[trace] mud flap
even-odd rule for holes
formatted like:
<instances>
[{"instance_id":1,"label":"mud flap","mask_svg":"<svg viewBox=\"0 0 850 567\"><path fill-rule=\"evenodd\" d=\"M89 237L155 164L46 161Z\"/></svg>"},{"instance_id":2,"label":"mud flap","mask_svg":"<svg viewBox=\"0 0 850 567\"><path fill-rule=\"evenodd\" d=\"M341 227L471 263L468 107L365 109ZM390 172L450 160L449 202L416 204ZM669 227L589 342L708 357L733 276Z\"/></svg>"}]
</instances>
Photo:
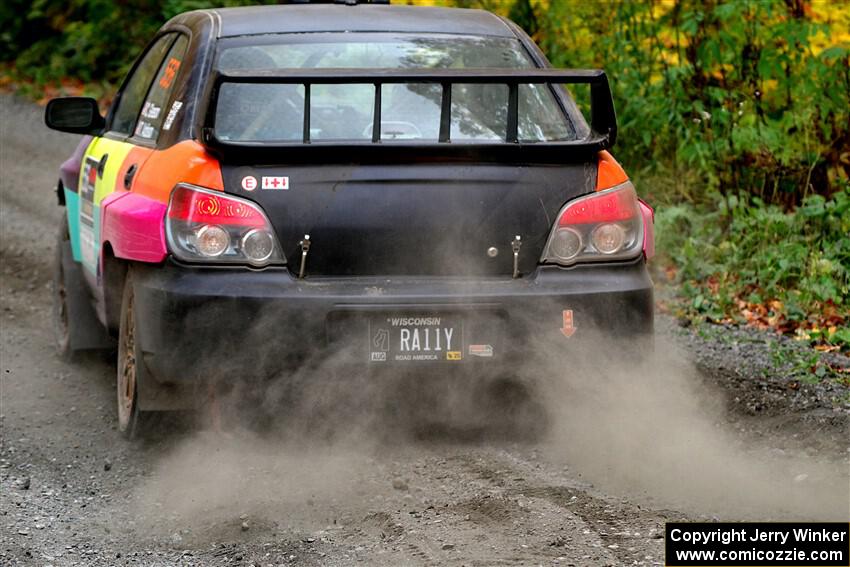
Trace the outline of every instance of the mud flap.
<instances>
[{"instance_id":1,"label":"mud flap","mask_svg":"<svg viewBox=\"0 0 850 567\"><path fill-rule=\"evenodd\" d=\"M61 250L62 277L64 277L66 306L68 313L69 339L69 347L71 351L90 350L105 350L115 348L116 342L107 332L105 328L98 319L87 290L82 270L82 266L73 259L69 240L64 240L59 243Z\"/></svg>"}]
</instances>

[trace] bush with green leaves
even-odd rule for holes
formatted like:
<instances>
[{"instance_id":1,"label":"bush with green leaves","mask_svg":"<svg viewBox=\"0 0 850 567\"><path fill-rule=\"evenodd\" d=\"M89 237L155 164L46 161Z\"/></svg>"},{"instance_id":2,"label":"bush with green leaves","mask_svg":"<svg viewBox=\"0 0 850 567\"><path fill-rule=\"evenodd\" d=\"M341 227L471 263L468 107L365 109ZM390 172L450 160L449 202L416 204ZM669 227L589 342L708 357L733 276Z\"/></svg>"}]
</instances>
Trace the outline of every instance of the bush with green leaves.
<instances>
[{"instance_id":1,"label":"bush with green leaves","mask_svg":"<svg viewBox=\"0 0 850 567\"><path fill-rule=\"evenodd\" d=\"M558 66L598 66L606 69L612 78L622 135L616 154L638 177L656 182L663 178L662 187L651 187L655 197L668 201L712 202L712 193L758 197L763 202L793 206L813 192L827 196L838 190L850 174L850 47L845 40L829 47L829 39L840 32L839 24L816 21L802 3L768 0L758 2L703 0L676 0L672 3L628 2L613 4L610 10L600 10L592 3L552 2L537 20L540 41L552 61ZM840 22L850 22L850 6L833 8Z\"/></svg>"},{"instance_id":2,"label":"bush with green leaves","mask_svg":"<svg viewBox=\"0 0 850 567\"><path fill-rule=\"evenodd\" d=\"M786 212L777 205L768 205L756 200L753 206L734 198L728 200L719 198L713 208L682 204L662 208L656 217L659 249L665 257L661 260L677 267L676 282L688 300L686 314L717 320L729 319L743 321L741 304L769 304L778 323L787 323L790 330L801 328L815 340L850 347L850 255L850 185L846 185L829 199L819 195L809 195L794 212ZM840 322L830 333L830 321Z\"/></svg>"},{"instance_id":3,"label":"bush with green leaves","mask_svg":"<svg viewBox=\"0 0 850 567\"><path fill-rule=\"evenodd\" d=\"M17 80L31 81L37 86L55 84L69 78L80 80L85 83L105 83L114 89L124 76L135 58L162 24L175 15L188 10L214 7L256 4L263 1L239 0L168 0L161 2L146 0L131 0L119 2L108 0L74 0L68 1L46 0L5 0L0 7L0 60L6 63Z\"/></svg>"}]
</instances>

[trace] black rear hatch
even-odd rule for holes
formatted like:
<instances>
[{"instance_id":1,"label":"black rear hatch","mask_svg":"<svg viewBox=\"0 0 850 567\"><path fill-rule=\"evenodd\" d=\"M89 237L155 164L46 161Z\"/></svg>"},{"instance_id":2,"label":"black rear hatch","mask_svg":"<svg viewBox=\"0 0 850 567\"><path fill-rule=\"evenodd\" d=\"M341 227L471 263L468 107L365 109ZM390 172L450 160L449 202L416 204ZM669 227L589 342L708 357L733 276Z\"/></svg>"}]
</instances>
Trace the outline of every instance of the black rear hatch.
<instances>
[{"instance_id":1,"label":"black rear hatch","mask_svg":"<svg viewBox=\"0 0 850 567\"><path fill-rule=\"evenodd\" d=\"M300 241L309 233L311 243L307 264L308 276L410 275L435 276L496 276L513 274L512 240L520 235L519 269L526 274L535 268L559 210L567 200L594 190L597 164L584 162L566 165L532 165L478 163L400 163L359 165L321 164L253 167L228 164L225 158L222 167L226 192L259 202L268 215L293 272L297 272L301 256ZM288 178L288 189L262 189L263 178ZM258 187L249 191L242 188L242 180L247 176L255 177Z\"/></svg>"}]
</instances>

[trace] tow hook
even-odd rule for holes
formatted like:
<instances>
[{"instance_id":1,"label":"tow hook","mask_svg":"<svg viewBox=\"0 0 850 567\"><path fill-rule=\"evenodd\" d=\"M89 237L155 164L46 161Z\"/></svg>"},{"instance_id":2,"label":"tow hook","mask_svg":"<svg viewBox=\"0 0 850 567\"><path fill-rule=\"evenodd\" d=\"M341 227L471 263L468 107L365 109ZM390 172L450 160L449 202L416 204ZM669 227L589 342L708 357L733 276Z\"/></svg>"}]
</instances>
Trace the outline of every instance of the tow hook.
<instances>
[{"instance_id":1,"label":"tow hook","mask_svg":"<svg viewBox=\"0 0 850 567\"><path fill-rule=\"evenodd\" d=\"M516 235L514 239L511 244L513 252L513 278L515 279L520 277L519 268L518 261L519 263L519 254L522 244L520 235Z\"/></svg>"},{"instance_id":2,"label":"tow hook","mask_svg":"<svg viewBox=\"0 0 850 567\"><path fill-rule=\"evenodd\" d=\"M305 234L303 239L299 243L302 252L299 273L298 278L302 280L305 276L306 264L307 257L311 243L309 234Z\"/></svg>"}]
</instances>

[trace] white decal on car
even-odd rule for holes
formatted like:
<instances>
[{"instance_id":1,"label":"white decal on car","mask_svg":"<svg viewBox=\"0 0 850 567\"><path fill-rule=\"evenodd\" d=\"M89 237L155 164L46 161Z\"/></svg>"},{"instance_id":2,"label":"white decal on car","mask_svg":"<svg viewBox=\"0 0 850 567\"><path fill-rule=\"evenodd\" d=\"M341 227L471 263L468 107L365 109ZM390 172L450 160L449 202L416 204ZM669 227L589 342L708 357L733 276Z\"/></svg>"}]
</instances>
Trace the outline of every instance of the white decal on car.
<instances>
[{"instance_id":1,"label":"white decal on car","mask_svg":"<svg viewBox=\"0 0 850 567\"><path fill-rule=\"evenodd\" d=\"M140 121L138 126L136 130L136 134L144 138L151 139L155 136L155 129L153 125L146 121Z\"/></svg>"},{"instance_id":2,"label":"white decal on car","mask_svg":"<svg viewBox=\"0 0 850 567\"><path fill-rule=\"evenodd\" d=\"M147 101L144 106L141 113L143 117L151 119L157 119L161 112L161 107L156 106L153 102Z\"/></svg>"},{"instance_id":3,"label":"white decal on car","mask_svg":"<svg viewBox=\"0 0 850 567\"><path fill-rule=\"evenodd\" d=\"M486 344L480 345L469 345L469 353L471 356L486 357L493 357L494 351L492 345Z\"/></svg>"},{"instance_id":4,"label":"white decal on car","mask_svg":"<svg viewBox=\"0 0 850 567\"><path fill-rule=\"evenodd\" d=\"M256 189L257 185L257 178L249 175L242 178L241 182L241 186L243 190L248 191L252 191Z\"/></svg>"},{"instance_id":5,"label":"white decal on car","mask_svg":"<svg viewBox=\"0 0 850 567\"><path fill-rule=\"evenodd\" d=\"M182 101L175 101L170 108L163 125L163 130L169 131L179 111L182 107L183 103Z\"/></svg>"},{"instance_id":6,"label":"white decal on car","mask_svg":"<svg viewBox=\"0 0 850 567\"><path fill-rule=\"evenodd\" d=\"M265 190L289 190L289 178L284 176L263 176L261 188Z\"/></svg>"}]
</instances>

